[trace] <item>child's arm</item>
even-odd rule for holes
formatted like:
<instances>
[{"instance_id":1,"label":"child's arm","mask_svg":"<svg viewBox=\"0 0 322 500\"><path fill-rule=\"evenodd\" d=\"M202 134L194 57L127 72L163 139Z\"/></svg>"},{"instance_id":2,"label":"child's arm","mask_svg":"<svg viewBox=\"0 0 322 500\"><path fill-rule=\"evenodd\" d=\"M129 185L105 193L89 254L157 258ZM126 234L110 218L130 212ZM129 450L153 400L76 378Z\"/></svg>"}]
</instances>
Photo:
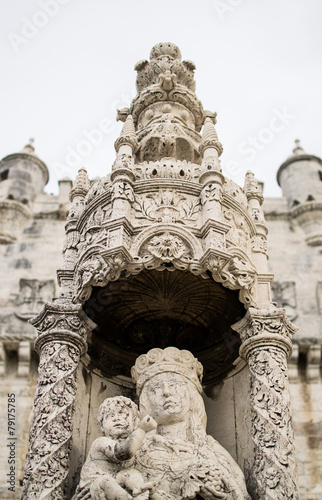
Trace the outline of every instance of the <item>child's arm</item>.
<instances>
[{"instance_id":1,"label":"child's arm","mask_svg":"<svg viewBox=\"0 0 322 500\"><path fill-rule=\"evenodd\" d=\"M151 416L147 415L141 421L138 426L138 428L133 431L128 438L121 443L117 443L114 449L115 457L119 460L128 460L134 456L141 446L146 433L156 428L157 424Z\"/></svg>"},{"instance_id":2,"label":"child's arm","mask_svg":"<svg viewBox=\"0 0 322 500\"><path fill-rule=\"evenodd\" d=\"M110 461L115 462L115 458L114 449L117 441L105 436L103 436L96 439L91 446L88 457L93 461L98 460L106 460Z\"/></svg>"}]
</instances>

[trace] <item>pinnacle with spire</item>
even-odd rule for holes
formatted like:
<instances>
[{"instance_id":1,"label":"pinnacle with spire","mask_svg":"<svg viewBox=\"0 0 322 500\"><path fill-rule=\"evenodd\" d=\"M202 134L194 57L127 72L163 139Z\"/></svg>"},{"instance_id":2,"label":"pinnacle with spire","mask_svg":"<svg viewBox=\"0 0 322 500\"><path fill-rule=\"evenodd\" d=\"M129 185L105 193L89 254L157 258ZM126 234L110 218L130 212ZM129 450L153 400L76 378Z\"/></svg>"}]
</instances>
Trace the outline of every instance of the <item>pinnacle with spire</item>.
<instances>
[{"instance_id":1,"label":"pinnacle with spire","mask_svg":"<svg viewBox=\"0 0 322 500\"><path fill-rule=\"evenodd\" d=\"M297 155L305 154L305 152L303 148L300 143L300 141L301 140L297 139L295 141L295 146L293 150L293 152L296 156Z\"/></svg>"},{"instance_id":2,"label":"pinnacle with spire","mask_svg":"<svg viewBox=\"0 0 322 500\"><path fill-rule=\"evenodd\" d=\"M115 142L115 149L118 154L121 146L126 145L131 147L134 154L137 149L138 144L132 115L128 115L124 124L120 135Z\"/></svg>"},{"instance_id":3,"label":"pinnacle with spire","mask_svg":"<svg viewBox=\"0 0 322 500\"><path fill-rule=\"evenodd\" d=\"M249 171L247 171L245 177L244 191L246 195L248 200L252 199L256 199L258 200L260 204L262 204L264 199L263 196L261 187L259 183L256 179L253 172Z\"/></svg>"},{"instance_id":4,"label":"pinnacle with spire","mask_svg":"<svg viewBox=\"0 0 322 500\"><path fill-rule=\"evenodd\" d=\"M33 154L35 155L34 140L34 138L30 138L29 141L20 152L22 153Z\"/></svg>"},{"instance_id":5,"label":"pinnacle with spire","mask_svg":"<svg viewBox=\"0 0 322 500\"><path fill-rule=\"evenodd\" d=\"M212 119L208 115L205 119L202 135L202 141L200 147L200 151L202 155L207 148L213 148L217 150L219 157L223 151L223 147L218 138L218 136Z\"/></svg>"},{"instance_id":6,"label":"pinnacle with spire","mask_svg":"<svg viewBox=\"0 0 322 500\"><path fill-rule=\"evenodd\" d=\"M84 167L80 168L73 184L73 187L70 193L70 201L73 201L76 196L83 197L85 197L90 187L90 182L87 173L86 169Z\"/></svg>"}]
</instances>

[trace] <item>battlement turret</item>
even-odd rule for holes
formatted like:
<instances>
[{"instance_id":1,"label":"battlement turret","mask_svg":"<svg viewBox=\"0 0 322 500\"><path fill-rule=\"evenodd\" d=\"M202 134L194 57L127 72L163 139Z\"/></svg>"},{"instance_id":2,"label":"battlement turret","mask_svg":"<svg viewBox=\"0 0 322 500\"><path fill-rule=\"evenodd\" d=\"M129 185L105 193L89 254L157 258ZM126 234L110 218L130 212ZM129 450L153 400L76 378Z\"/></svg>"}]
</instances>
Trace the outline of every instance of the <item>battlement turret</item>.
<instances>
[{"instance_id":1,"label":"battlement turret","mask_svg":"<svg viewBox=\"0 0 322 500\"><path fill-rule=\"evenodd\" d=\"M313 246L322 245L322 161L319 157L306 153L301 146L299 140L296 140L292 155L281 165L277 173L277 180L282 189L283 194L286 198L291 213L291 217L296 220L305 232L307 244Z\"/></svg>"},{"instance_id":2,"label":"battlement turret","mask_svg":"<svg viewBox=\"0 0 322 500\"><path fill-rule=\"evenodd\" d=\"M30 208L37 195L42 192L44 187L48 181L49 175L48 170L44 162L35 154L33 144L33 138L20 152L8 155L0 161L0 243L9 243L14 241L32 215Z\"/></svg>"}]
</instances>

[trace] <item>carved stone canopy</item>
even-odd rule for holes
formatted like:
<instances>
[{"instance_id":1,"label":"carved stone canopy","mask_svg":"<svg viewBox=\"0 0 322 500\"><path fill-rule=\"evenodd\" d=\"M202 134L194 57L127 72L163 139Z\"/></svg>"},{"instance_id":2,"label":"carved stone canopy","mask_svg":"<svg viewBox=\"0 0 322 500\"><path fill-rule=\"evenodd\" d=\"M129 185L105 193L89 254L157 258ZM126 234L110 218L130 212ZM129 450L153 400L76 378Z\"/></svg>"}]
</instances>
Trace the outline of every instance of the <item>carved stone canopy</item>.
<instances>
[{"instance_id":1,"label":"carved stone canopy","mask_svg":"<svg viewBox=\"0 0 322 500\"><path fill-rule=\"evenodd\" d=\"M130 369L138 355L143 354L153 347L164 348L168 346L188 349L203 363L205 372L204 379L205 384L215 383L223 379L233 368L233 363L238 357L238 351L240 344L239 336L229 326L245 315L245 309L238 299L238 292L230 290L215 282L211 279L207 280L199 276L177 270L171 271L144 270L139 275L109 283L105 288L94 287L91 297L84 306L85 313L99 326L92 334L89 344L88 353L91 368L99 368L103 374L110 377L121 375L130 376Z\"/></svg>"},{"instance_id":2,"label":"carved stone canopy","mask_svg":"<svg viewBox=\"0 0 322 500\"><path fill-rule=\"evenodd\" d=\"M267 230L260 205L261 201L258 184L253 175L249 173L244 191L222 174L219 158L223 150L214 127L215 115L204 110L194 91L193 78L194 64L182 61L179 49L171 43L161 43L152 48L150 61L138 62L138 93L127 112L122 113L125 123L115 145L117 156L110 174L90 186L84 171L80 170L72 192L72 207L66 227L63 268L58 272L62 300L82 305L86 314L98 325L88 341L89 366L100 370L104 376L128 376L137 356L154 347L174 346L192 351L204 365L206 385L221 380L230 373L238 356L239 337L230 327L243 317L247 307L269 307L271 277L267 270L266 239Z\"/></svg>"}]
</instances>

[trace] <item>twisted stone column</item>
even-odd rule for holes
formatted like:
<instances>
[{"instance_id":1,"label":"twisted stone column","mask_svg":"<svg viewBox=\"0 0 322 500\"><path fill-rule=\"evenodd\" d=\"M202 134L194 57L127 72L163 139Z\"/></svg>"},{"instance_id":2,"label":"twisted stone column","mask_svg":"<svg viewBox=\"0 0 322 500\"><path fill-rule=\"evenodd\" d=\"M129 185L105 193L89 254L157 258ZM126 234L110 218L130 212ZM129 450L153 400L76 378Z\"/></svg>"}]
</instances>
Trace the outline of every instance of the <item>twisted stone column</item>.
<instances>
[{"instance_id":1,"label":"twisted stone column","mask_svg":"<svg viewBox=\"0 0 322 500\"><path fill-rule=\"evenodd\" d=\"M38 329L38 336L35 347L40 356L39 373L37 382L29 441L29 449L26 460L22 499L56 499L62 500L64 496L64 483L68 473L72 431L72 420L76 391L76 375L79 359L86 351L87 346L86 341L87 334L96 326L85 314L80 305L47 303L44 309L31 323Z\"/></svg>"},{"instance_id":2,"label":"twisted stone column","mask_svg":"<svg viewBox=\"0 0 322 500\"><path fill-rule=\"evenodd\" d=\"M252 423L252 438L254 446L254 459L250 483L248 487L253 499L273 500L288 499L295 500L299 498L296 480L296 464L293 433L290 409L290 396L287 372L287 358L291 353L291 338L297 329L287 320L284 309L260 310L250 308L243 320L233 326L233 329L240 333L242 344L240 348L240 356L247 361L250 372L250 392Z\"/></svg>"}]
</instances>

